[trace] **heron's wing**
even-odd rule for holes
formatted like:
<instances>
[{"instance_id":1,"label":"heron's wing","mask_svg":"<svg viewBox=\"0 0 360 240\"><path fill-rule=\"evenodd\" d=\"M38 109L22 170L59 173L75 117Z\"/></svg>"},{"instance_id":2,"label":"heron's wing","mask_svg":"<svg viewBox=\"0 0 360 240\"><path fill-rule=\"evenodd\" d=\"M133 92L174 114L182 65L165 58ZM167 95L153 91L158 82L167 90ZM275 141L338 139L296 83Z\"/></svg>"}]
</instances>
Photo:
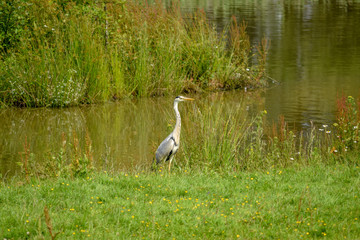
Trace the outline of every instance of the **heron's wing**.
<instances>
[{"instance_id":1,"label":"heron's wing","mask_svg":"<svg viewBox=\"0 0 360 240\"><path fill-rule=\"evenodd\" d=\"M174 140L171 133L159 146L156 152L156 162L159 163L166 160L169 157L173 154L173 151L175 144Z\"/></svg>"}]
</instances>

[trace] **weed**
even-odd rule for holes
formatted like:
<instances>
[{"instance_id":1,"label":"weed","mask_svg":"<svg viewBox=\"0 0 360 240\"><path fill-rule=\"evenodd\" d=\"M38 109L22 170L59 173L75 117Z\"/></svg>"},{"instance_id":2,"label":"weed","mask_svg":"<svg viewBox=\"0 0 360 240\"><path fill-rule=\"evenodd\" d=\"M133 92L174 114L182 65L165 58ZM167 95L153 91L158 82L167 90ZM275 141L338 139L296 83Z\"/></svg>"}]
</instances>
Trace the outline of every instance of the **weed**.
<instances>
[{"instance_id":1,"label":"weed","mask_svg":"<svg viewBox=\"0 0 360 240\"><path fill-rule=\"evenodd\" d=\"M351 150L358 150L358 143L360 139L359 136L359 129L360 121L358 109L359 109L358 105L355 100L351 95L347 97L343 96L338 99L337 104L337 121L335 125L337 132L337 139L335 149L340 152L344 153Z\"/></svg>"},{"instance_id":2,"label":"weed","mask_svg":"<svg viewBox=\"0 0 360 240\"><path fill-rule=\"evenodd\" d=\"M29 165L30 149L30 145L27 140L27 137L25 137L25 140L23 145L24 147L24 151L23 153L19 153L21 158L21 162L17 163L21 166L22 169L22 172L24 172L27 183L29 183Z\"/></svg>"},{"instance_id":3,"label":"weed","mask_svg":"<svg viewBox=\"0 0 360 240\"><path fill-rule=\"evenodd\" d=\"M44 209L44 213L46 224L47 227L52 240L54 240L56 237L60 232L58 232L54 233L53 231L53 227L51 221L51 220L47 206L45 206Z\"/></svg>"}]
</instances>

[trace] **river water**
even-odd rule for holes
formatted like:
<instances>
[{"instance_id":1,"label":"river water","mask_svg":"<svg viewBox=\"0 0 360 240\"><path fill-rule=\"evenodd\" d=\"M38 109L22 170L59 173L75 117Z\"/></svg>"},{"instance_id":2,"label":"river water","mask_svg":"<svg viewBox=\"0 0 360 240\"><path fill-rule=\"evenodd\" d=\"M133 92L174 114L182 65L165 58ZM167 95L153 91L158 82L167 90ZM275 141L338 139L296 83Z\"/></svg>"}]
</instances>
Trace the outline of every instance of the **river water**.
<instances>
[{"instance_id":1,"label":"river water","mask_svg":"<svg viewBox=\"0 0 360 240\"><path fill-rule=\"evenodd\" d=\"M283 115L286 121L297 129L306 130L312 122L317 125L330 124L335 120L336 98L342 95L359 96L360 82L360 1L349 1L350 5L343 1L299 1L273 0L263 1L257 0L242 1L228 0L198 1L184 0L179 2L183 12L192 12L199 8L204 9L210 21L221 31L229 22L233 15L240 21L245 20L248 24L248 32L253 44L259 43L264 36L271 41L268 59L268 74L281 83L261 92L234 91L190 96L197 100L189 105L179 106L184 120L183 128L186 128L186 114L190 114L194 107L206 108L207 104L220 104L225 108L229 108L240 102L246 111L254 113L266 109L268 122L276 122L279 116ZM0 110L0 172L2 176L11 175L20 169L16 163L21 160L20 153L25 151L23 145L26 139L30 146L30 150L39 160L49 158L58 151L64 139L71 142L76 137L84 144L85 134L89 135L92 142L92 148L97 167L103 169L136 167L150 162L158 144L171 130L175 122L172 108L173 96L167 97L127 100L99 105L61 109L10 109Z\"/></svg>"}]
</instances>

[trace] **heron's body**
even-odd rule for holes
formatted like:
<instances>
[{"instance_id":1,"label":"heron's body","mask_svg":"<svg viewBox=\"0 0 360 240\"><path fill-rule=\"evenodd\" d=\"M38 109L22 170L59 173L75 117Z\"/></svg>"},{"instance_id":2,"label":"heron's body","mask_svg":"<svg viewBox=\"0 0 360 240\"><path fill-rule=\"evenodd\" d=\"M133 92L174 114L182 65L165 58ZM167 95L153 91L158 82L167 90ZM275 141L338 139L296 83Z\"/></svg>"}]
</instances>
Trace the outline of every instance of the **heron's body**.
<instances>
[{"instance_id":1,"label":"heron's body","mask_svg":"<svg viewBox=\"0 0 360 240\"><path fill-rule=\"evenodd\" d=\"M181 118L180 114L178 110L178 104L180 101L189 100L193 100L193 99L180 96L179 96L175 98L174 103L174 109L176 116L176 122L175 127L173 131L166 139L162 141L158 148L156 152L156 164L160 164L160 163L169 161L169 170L170 172L171 163L173 159L174 155L175 155L179 148L180 142L181 122Z\"/></svg>"}]
</instances>

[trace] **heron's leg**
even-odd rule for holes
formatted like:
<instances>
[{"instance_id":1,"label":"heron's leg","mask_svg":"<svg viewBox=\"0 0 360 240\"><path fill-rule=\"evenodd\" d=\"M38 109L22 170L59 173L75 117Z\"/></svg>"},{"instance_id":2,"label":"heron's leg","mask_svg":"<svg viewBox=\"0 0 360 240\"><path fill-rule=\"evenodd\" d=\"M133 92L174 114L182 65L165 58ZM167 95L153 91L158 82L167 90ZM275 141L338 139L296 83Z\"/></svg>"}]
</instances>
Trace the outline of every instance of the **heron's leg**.
<instances>
[{"instance_id":1,"label":"heron's leg","mask_svg":"<svg viewBox=\"0 0 360 240\"><path fill-rule=\"evenodd\" d=\"M173 155L169 161L169 174L171 170L171 164L173 159Z\"/></svg>"}]
</instances>

